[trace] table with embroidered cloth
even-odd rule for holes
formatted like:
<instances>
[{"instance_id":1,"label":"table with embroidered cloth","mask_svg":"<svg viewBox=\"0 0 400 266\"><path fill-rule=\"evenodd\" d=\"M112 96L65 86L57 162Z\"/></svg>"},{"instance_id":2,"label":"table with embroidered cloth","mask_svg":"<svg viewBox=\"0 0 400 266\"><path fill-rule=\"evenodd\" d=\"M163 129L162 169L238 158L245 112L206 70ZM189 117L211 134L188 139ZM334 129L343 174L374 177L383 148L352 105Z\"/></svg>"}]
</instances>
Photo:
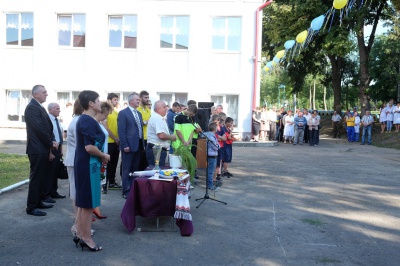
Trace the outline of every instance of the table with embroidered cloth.
<instances>
[{"instance_id":1,"label":"table with embroidered cloth","mask_svg":"<svg viewBox=\"0 0 400 266\"><path fill-rule=\"evenodd\" d=\"M122 221L128 231L131 232L136 228L136 215L147 218L165 216L171 216L176 219L176 223L180 230L182 236L190 236L193 232L193 226L188 195L190 183L188 177L182 180L176 179L168 181L154 180L150 179L147 177L138 177L134 179L133 184L127 198L121 214Z\"/></svg>"}]
</instances>

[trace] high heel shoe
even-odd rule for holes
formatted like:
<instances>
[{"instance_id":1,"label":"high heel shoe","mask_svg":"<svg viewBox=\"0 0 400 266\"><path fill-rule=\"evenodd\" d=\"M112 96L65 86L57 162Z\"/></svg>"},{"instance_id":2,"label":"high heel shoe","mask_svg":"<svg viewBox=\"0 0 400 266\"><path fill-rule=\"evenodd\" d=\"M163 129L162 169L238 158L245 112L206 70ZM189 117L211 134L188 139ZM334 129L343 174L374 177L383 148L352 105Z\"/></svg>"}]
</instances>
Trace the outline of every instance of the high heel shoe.
<instances>
[{"instance_id":1,"label":"high heel shoe","mask_svg":"<svg viewBox=\"0 0 400 266\"><path fill-rule=\"evenodd\" d=\"M76 248L78 248L78 244L80 241L80 237L79 239L76 235L75 237L74 235L73 242L75 242L76 246Z\"/></svg>"},{"instance_id":2,"label":"high heel shoe","mask_svg":"<svg viewBox=\"0 0 400 266\"><path fill-rule=\"evenodd\" d=\"M91 251L94 252L101 251L102 249L102 247L97 246L99 245L94 245L96 246L92 248L86 243L82 240L81 241L80 239L79 244L81 247L83 252L85 246L86 247Z\"/></svg>"},{"instance_id":3,"label":"high heel shoe","mask_svg":"<svg viewBox=\"0 0 400 266\"><path fill-rule=\"evenodd\" d=\"M106 219L107 217L108 216L104 216L96 212L98 211L94 210L93 209L93 214L99 219Z\"/></svg>"}]
</instances>

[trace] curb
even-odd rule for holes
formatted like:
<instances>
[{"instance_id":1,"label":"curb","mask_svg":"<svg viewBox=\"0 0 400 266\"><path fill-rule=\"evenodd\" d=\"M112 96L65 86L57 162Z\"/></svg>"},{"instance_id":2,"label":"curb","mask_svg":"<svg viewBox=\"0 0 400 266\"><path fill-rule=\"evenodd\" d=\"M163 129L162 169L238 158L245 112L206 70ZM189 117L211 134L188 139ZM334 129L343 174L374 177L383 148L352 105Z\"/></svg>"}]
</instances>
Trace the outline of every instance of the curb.
<instances>
[{"instance_id":1,"label":"curb","mask_svg":"<svg viewBox=\"0 0 400 266\"><path fill-rule=\"evenodd\" d=\"M29 179L26 179L26 180L18 182L18 183L12 185L2 189L0 189L0 194L7 192L11 190L19 187L28 183L29 183Z\"/></svg>"}]
</instances>

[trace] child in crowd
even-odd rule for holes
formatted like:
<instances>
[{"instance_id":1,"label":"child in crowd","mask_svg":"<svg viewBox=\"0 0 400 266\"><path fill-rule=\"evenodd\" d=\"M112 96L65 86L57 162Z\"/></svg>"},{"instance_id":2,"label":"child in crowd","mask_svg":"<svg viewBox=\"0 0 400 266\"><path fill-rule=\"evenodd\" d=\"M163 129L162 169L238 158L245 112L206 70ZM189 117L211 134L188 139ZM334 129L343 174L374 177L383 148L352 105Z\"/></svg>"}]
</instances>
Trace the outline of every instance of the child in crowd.
<instances>
[{"instance_id":1,"label":"child in crowd","mask_svg":"<svg viewBox=\"0 0 400 266\"><path fill-rule=\"evenodd\" d=\"M214 174L216 167L219 149L219 145L216 136L217 125L215 122L211 122L208 127L209 132L205 133L206 137L211 141L207 144L207 183L208 189L215 191L218 191L219 187L214 185L213 178L214 180Z\"/></svg>"},{"instance_id":2,"label":"child in crowd","mask_svg":"<svg viewBox=\"0 0 400 266\"><path fill-rule=\"evenodd\" d=\"M233 120L231 117L227 117L225 121L224 129L226 140L224 141L223 154L223 159L222 157L224 171L225 172L221 175L229 178L234 176L228 171L228 163L231 163L232 157L232 147L233 139L232 132Z\"/></svg>"},{"instance_id":3,"label":"child in crowd","mask_svg":"<svg viewBox=\"0 0 400 266\"><path fill-rule=\"evenodd\" d=\"M220 146L220 149L218 153L218 157L217 161L216 172L217 176L216 179L219 180L221 179L221 162L224 157L224 151L223 146L224 148L224 143L226 140L225 129L224 124L226 116L226 114L221 112L222 113L218 114L218 120L216 134L217 139Z\"/></svg>"}]
</instances>

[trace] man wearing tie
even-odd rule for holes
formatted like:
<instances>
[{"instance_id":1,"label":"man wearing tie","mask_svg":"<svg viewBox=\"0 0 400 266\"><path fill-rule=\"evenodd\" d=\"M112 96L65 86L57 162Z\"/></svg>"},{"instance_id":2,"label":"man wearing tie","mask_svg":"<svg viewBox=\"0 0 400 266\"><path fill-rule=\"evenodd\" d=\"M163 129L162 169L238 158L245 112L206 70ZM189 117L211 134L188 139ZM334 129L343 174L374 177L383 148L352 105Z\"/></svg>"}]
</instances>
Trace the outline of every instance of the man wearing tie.
<instances>
[{"instance_id":1,"label":"man wearing tie","mask_svg":"<svg viewBox=\"0 0 400 266\"><path fill-rule=\"evenodd\" d=\"M47 174L47 167L48 161L54 159L50 149L58 149L58 143L54 141L53 127L50 119L45 109L41 104L45 102L48 95L47 91L43 85L35 85L32 89L32 94L33 98L26 108L24 113L25 117L27 136L27 152L30 163L30 178L26 210L27 214L37 216L45 216L47 212L40 211L39 209L51 208L54 205L41 202L42 198Z\"/></svg>"},{"instance_id":2,"label":"man wearing tie","mask_svg":"<svg viewBox=\"0 0 400 266\"><path fill-rule=\"evenodd\" d=\"M118 133L120 140L120 146L122 161L122 196L126 199L132 184L133 178L134 177L129 174L139 170L140 157L144 149L143 134L143 124L142 115L136 110L140 103L140 98L138 94L134 92L128 96L128 107L119 112L117 121L118 127Z\"/></svg>"},{"instance_id":3,"label":"man wearing tie","mask_svg":"<svg viewBox=\"0 0 400 266\"><path fill-rule=\"evenodd\" d=\"M57 190L58 188L58 175L60 168L60 160L63 156L62 149L63 142L62 129L58 118L60 113L60 108L59 104L55 103L50 103L48 106L49 117L52 123L53 127L53 132L55 139L55 141L59 144L58 149L52 149L51 151L54 156L53 160L48 162L48 168L43 198L43 202L50 203L55 203L54 198L64 198L67 196L59 194Z\"/></svg>"}]
</instances>

